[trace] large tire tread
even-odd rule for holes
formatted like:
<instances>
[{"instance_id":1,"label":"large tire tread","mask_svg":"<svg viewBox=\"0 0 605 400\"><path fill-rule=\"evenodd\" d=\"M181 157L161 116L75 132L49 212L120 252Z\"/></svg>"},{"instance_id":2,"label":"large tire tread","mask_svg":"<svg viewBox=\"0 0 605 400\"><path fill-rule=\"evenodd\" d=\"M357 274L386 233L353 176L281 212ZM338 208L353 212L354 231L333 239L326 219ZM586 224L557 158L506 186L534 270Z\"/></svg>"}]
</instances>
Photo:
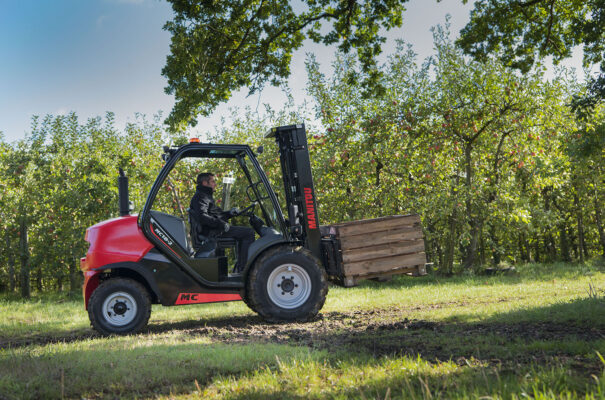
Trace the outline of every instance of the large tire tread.
<instances>
[{"instance_id":1,"label":"large tire tread","mask_svg":"<svg viewBox=\"0 0 605 400\"><path fill-rule=\"evenodd\" d=\"M134 280L126 278L110 278L99 285L94 291L90 298L88 308L89 318L93 329L105 336L108 336L113 334L122 335L138 333L147 325L151 314L151 298L146 288L140 283ZM111 293L111 287L117 288L121 287L124 290L130 291L141 296L141 304L137 303L137 307L142 310L143 314L138 316L131 327L130 325L116 329L106 326L102 315L98 315L103 302L107 295Z\"/></svg>"},{"instance_id":2,"label":"large tire tread","mask_svg":"<svg viewBox=\"0 0 605 400\"><path fill-rule=\"evenodd\" d=\"M265 252L254 264L248 276L244 301L252 310L258 313L261 317L269 322L277 322L290 321L305 322L313 319L323 307L328 292L327 275L318 258L313 255L310 251L302 247L278 246ZM320 290L317 296L318 300L312 304L312 308L301 315L293 314L289 314L289 311L280 316L270 312L264 298L263 293L258 293L259 274L261 271L261 266L271 262L274 257L278 257L288 252L293 253L297 253L307 258L318 267L320 283L319 281ZM263 288L267 282L260 282L260 287Z\"/></svg>"}]
</instances>

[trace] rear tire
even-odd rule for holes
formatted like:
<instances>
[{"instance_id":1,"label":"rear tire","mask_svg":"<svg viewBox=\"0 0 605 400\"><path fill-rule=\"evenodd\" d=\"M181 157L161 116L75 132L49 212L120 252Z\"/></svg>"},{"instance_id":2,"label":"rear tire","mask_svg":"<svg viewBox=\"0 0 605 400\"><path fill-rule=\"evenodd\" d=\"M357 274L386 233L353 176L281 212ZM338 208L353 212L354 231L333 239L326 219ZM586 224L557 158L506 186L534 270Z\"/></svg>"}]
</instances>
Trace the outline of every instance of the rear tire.
<instances>
[{"instance_id":1,"label":"rear tire","mask_svg":"<svg viewBox=\"0 0 605 400\"><path fill-rule=\"evenodd\" d=\"M248 276L246 297L250 307L265 319L271 321L306 321L316 316L323 306L328 290L326 274L319 260L306 249L280 246L269 250L258 259L253 266Z\"/></svg>"},{"instance_id":2,"label":"rear tire","mask_svg":"<svg viewBox=\"0 0 605 400\"><path fill-rule=\"evenodd\" d=\"M88 308L89 318L94 329L103 335L117 334L122 335L136 333L143 329L147 324L151 313L151 300L146 288L138 282L131 279L121 278L112 278L101 283L91 296Z\"/></svg>"}]
</instances>

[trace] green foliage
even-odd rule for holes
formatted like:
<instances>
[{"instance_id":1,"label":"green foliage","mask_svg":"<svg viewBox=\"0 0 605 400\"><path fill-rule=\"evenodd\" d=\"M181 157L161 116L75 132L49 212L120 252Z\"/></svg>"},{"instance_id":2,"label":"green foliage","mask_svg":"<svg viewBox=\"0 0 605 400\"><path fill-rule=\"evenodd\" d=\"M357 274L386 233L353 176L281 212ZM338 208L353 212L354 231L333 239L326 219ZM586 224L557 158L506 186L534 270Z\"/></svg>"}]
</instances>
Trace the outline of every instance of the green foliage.
<instances>
[{"instance_id":1,"label":"green foliage","mask_svg":"<svg viewBox=\"0 0 605 400\"><path fill-rule=\"evenodd\" d=\"M131 200L140 207L146 197L147 192L159 169L161 160L157 154L162 141L162 132L156 123L149 123L142 119L128 126L124 135L114 129L112 113L108 113L104 121L97 117L80 124L75 113L64 116L48 116L41 120L33 118L32 130L28 137L12 145L2 142L0 181L3 187L0 199L4 237L0 243L4 257L5 273L11 283L20 270L22 291L24 295L31 278L37 290L62 289L67 279L71 291L79 289L79 259L86 253L87 243L83 240L86 228L100 221L117 216L117 170L121 166L131 178ZM17 258L21 262L18 269L16 264Z\"/></svg>"},{"instance_id":2,"label":"green foliage","mask_svg":"<svg viewBox=\"0 0 605 400\"><path fill-rule=\"evenodd\" d=\"M537 59L552 55L555 62L571 56L573 46L584 45L584 60L586 65L603 62L604 51L603 32L605 21L602 11L605 6L604 0L575 1L559 0L510 1L500 0L481 0L476 2L469 24L462 30L460 38L457 42L465 51L483 60L494 54L499 54L505 63L527 72Z\"/></svg>"},{"instance_id":3,"label":"green foliage","mask_svg":"<svg viewBox=\"0 0 605 400\"><path fill-rule=\"evenodd\" d=\"M507 258L511 261L529 260L529 245L547 246L543 237L558 229L558 223L569 225L574 208L572 176L579 178L567 152L569 140L577 130L573 115L566 104L575 89L573 78L562 73L550 83L539 69L520 75L493 59L482 62L468 60L453 45L446 30L440 28L435 31L436 55L420 67L416 64L414 53L402 43L383 68L382 85L388 89L384 94L366 98L360 95L363 90L359 83L349 81L346 76L363 74L351 56L340 55L334 65L332 78L328 79L320 73L318 63L312 58L308 61L309 91L317 105L317 116L326 128L324 132L311 132L310 147L319 200L320 215L326 223L417 211L423 217L428 255L445 273L451 273L458 262L468 267L485 263L489 256L496 265ZM544 251L538 248L535 260Z\"/></svg>"},{"instance_id":4,"label":"green foliage","mask_svg":"<svg viewBox=\"0 0 605 400\"><path fill-rule=\"evenodd\" d=\"M380 75L375 62L385 38L379 34L379 30L401 26L405 0L369 1L363 3L326 0L307 0L295 5L287 1L213 1L171 0L175 17L164 26L172 34L171 51L162 73L168 80L167 93L176 95L176 103L167 123L174 129L184 128L187 124L195 125L198 114L207 115L219 104L229 99L233 91L247 86L251 95L266 84L279 85L289 77L292 53L301 47L305 38L328 45L337 44L340 50L346 53L356 48L362 68L367 75L364 81L366 87L374 89ZM329 23L329 29L322 28L322 23Z\"/></svg>"},{"instance_id":5,"label":"green foliage","mask_svg":"<svg viewBox=\"0 0 605 400\"><path fill-rule=\"evenodd\" d=\"M469 54L480 60L485 60L493 55L498 55L505 64L527 72L537 60L552 56L555 63L571 56L574 46L582 46L584 53L584 65L601 64L601 75L588 81L587 93L574 98L574 109L583 117L605 98L605 35L605 26L605 0L537 0L529 1L481 0L476 2L469 24L462 30L457 43Z\"/></svg>"}]
</instances>

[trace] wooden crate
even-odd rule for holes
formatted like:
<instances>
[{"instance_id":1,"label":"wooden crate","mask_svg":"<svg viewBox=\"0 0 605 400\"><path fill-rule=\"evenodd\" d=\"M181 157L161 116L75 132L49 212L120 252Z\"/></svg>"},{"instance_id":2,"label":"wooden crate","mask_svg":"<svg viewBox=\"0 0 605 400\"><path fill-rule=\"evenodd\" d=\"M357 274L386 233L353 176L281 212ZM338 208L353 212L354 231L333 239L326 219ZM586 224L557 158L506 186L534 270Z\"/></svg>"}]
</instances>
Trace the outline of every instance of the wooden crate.
<instances>
[{"instance_id":1,"label":"wooden crate","mask_svg":"<svg viewBox=\"0 0 605 400\"><path fill-rule=\"evenodd\" d=\"M426 259L420 216L416 215L398 215L373 219L354 221L322 227L322 231L336 236L340 243L345 286L354 286L359 280L373 278L384 278L395 274L426 275L425 265Z\"/></svg>"}]
</instances>

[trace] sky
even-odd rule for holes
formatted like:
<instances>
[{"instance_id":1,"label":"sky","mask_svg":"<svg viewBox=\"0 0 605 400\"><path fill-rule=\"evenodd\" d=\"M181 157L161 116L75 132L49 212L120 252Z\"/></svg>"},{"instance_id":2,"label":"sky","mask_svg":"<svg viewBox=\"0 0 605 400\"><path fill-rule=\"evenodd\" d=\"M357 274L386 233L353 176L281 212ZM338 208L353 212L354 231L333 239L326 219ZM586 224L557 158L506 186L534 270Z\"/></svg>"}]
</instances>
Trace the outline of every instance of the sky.
<instances>
[{"instance_id":1,"label":"sky","mask_svg":"<svg viewBox=\"0 0 605 400\"><path fill-rule=\"evenodd\" d=\"M165 0L0 0L0 130L9 142L24 138L29 131L32 115L61 115L74 110L82 122L91 117L104 116L107 111L114 112L118 130L135 120L135 113L146 114L149 118L160 111L166 117L174 104L174 97L165 93L166 79L160 74L169 51L170 34L162 29L166 21L172 19L172 9ZM456 35L468 21L472 4L463 5L460 0L410 0L407 4L402 27L386 33L387 43L383 48L385 55L395 49L395 39L401 38L410 43L421 61L433 53L431 27L445 22L446 14L450 14L452 31ZM229 102L219 106L211 116L200 118L197 127L190 130L193 137L220 124L221 117L229 117L231 107L251 106L253 110L263 110L257 105L267 103L278 110L286 97L279 89L268 87L259 94L248 97L245 89L235 93ZM289 85L298 104L306 98L304 61L307 53L313 52L327 73L336 49L306 42L303 48L294 54L291 67L292 73ZM575 57L564 64L581 68L581 53L575 52Z\"/></svg>"}]
</instances>

